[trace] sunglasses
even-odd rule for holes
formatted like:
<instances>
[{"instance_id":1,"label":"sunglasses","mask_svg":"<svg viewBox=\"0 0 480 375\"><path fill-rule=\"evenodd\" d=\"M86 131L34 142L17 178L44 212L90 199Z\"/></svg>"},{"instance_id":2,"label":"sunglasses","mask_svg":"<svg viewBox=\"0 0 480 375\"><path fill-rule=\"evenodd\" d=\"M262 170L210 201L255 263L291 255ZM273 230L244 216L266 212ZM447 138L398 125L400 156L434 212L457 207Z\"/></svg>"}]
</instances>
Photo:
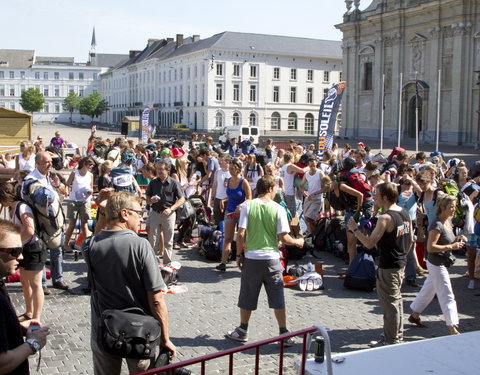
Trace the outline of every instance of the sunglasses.
<instances>
[{"instance_id":1,"label":"sunglasses","mask_svg":"<svg viewBox=\"0 0 480 375\"><path fill-rule=\"evenodd\" d=\"M18 258L22 252L23 248L21 247L15 247L11 248L1 248L2 252L7 253L11 256L15 258Z\"/></svg>"},{"instance_id":2,"label":"sunglasses","mask_svg":"<svg viewBox=\"0 0 480 375\"><path fill-rule=\"evenodd\" d=\"M141 210L134 210L136 209L127 208L126 210L134 212L141 217L143 215L143 211Z\"/></svg>"}]
</instances>

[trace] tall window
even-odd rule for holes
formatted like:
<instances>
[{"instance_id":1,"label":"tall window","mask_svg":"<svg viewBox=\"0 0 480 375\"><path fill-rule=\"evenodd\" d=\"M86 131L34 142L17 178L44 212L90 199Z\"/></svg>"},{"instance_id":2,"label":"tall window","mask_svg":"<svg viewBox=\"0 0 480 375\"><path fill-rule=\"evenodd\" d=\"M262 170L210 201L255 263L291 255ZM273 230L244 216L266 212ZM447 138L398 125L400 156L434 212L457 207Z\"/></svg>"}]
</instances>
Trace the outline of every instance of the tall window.
<instances>
[{"instance_id":1,"label":"tall window","mask_svg":"<svg viewBox=\"0 0 480 375\"><path fill-rule=\"evenodd\" d=\"M257 99L257 89L256 85L250 85L250 100L251 102L255 102Z\"/></svg>"},{"instance_id":2,"label":"tall window","mask_svg":"<svg viewBox=\"0 0 480 375\"><path fill-rule=\"evenodd\" d=\"M221 63L217 63L216 66L216 75L219 76L223 76L223 64Z\"/></svg>"},{"instance_id":3,"label":"tall window","mask_svg":"<svg viewBox=\"0 0 480 375\"><path fill-rule=\"evenodd\" d=\"M233 87L233 101L240 101L240 85L238 84L234 84Z\"/></svg>"},{"instance_id":4,"label":"tall window","mask_svg":"<svg viewBox=\"0 0 480 375\"><path fill-rule=\"evenodd\" d=\"M273 102L278 103L279 101L279 97L280 87L278 86L274 86L273 89Z\"/></svg>"},{"instance_id":5,"label":"tall window","mask_svg":"<svg viewBox=\"0 0 480 375\"><path fill-rule=\"evenodd\" d=\"M9 74L10 79L14 79L15 77L14 71L10 71Z\"/></svg>"},{"instance_id":6,"label":"tall window","mask_svg":"<svg viewBox=\"0 0 480 375\"><path fill-rule=\"evenodd\" d=\"M280 79L280 68L278 67L274 67L273 70L273 79L277 80Z\"/></svg>"},{"instance_id":7,"label":"tall window","mask_svg":"<svg viewBox=\"0 0 480 375\"><path fill-rule=\"evenodd\" d=\"M288 119L288 130L297 130L297 115L293 112L289 114Z\"/></svg>"},{"instance_id":8,"label":"tall window","mask_svg":"<svg viewBox=\"0 0 480 375\"><path fill-rule=\"evenodd\" d=\"M281 130L280 119L281 121L280 114L277 112L273 112L271 118L271 130Z\"/></svg>"},{"instance_id":9,"label":"tall window","mask_svg":"<svg viewBox=\"0 0 480 375\"><path fill-rule=\"evenodd\" d=\"M232 125L235 126L240 126L240 114L236 112L233 114L232 121Z\"/></svg>"},{"instance_id":10,"label":"tall window","mask_svg":"<svg viewBox=\"0 0 480 375\"><path fill-rule=\"evenodd\" d=\"M330 80L330 72L328 71L324 71L323 83L324 82L329 82Z\"/></svg>"},{"instance_id":11,"label":"tall window","mask_svg":"<svg viewBox=\"0 0 480 375\"><path fill-rule=\"evenodd\" d=\"M55 103L55 113L60 113L60 105L59 103Z\"/></svg>"},{"instance_id":12,"label":"tall window","mask_svg":"<svg viewBox=\"0 0 480 375\"><path fill-rule=\"evenodd\" d=\"M4 71L0 71L0 79L4 79Z\"/></svg>"},{"instance_id":13,"label":"tall window","mask_svg":"<svg viewBox=\"0 0 480 375\"><path fill-rule=\"evenodd\" d=\"M314 70L311 69L307 70L307 81L313 81L313 71Z\"/></svg>"},{"instance_id":14,"label":"tall window","mask_svg":"<svg viewBox=\"0 0 480 375\"><path fill-rule=\"evenodd\" d=\"M223 100L223 88L222 84L216 84L216 100Z\"/></svg>"},{"instance_id":15,"label":"tall window","mask_svg":"<svg viewBox=\"0 0 480 375\"><path fill-rule=\"evenodd\" d=\"M291 87L290 90L290 102L292 103L296 103L296 95L297 91L296 87Z\"/></svg>"},{"instance_id":16,"label":"tall window","mask_svg":"<svg viewBox=\"0 0 480 375\"><path fill-rule=\"evenodd\" d=\"M5 96L5 89L4 87L0 87L0 96ZM3 106L5 105L0 105Z\"/></svg>"},{"instance_id":17,"label":"tall window","mask_svg":"<svg viewBox=\"0 0 480 375\"><path fill-rule=\"evenodd\" d=\"M35 72L35 79L38 79L36 80L40 79L40 72Z\"/></svg>"},{"instance_id":18,"label":"tall window","mask_svg":"<svg viewBox=\"0 0 480 375\"><path fill-rule=\"evenodd\" d=\"M218 129L219 128L223 127L223 114L221 112L217 112L215 118L215 125Z\"/></svg>"},{"instance_id":19,"label":"tall window","mask_svg":"<svg viewBox=\"0 0 480 375\"><path fill-rule=\"evenodd\" d=\"M290 80L296 80L297 78L297 69L293 68L290 71Z\"/></svg>"},{"instance_id":20,"label":"tall window","mask_svg":"<svg viewBox=\"0 0 480 375\"><path fill-rule=\"evenodd\" d=\"M49 96L49 91L48 87L45 87L44 90L43 94L45 97Z\"/></svg>"},{"instance_id":21,"label":"tall window","mask_svg":"<svg viewBox=\"0 0 480 375\"><path fill-rule=\"evenodd\" d=\"M55 86L54 91L54 95L55 97L59 97L60 95L60 90L59 86Z\"/></svg>"},{"instance_id":22,"label":"tall window","mask_svg":"<svg viewBox=\"0 0 480 375\"><path fill-rule=\"evenodd\" d=\"M342 79L342 72L339 72L339 80L341 83Z\"/></svg>"},{"instance_id":23,"label":"tall window","mask_svg":"<svg viewBox=\"0 0 480 375\"><path fill-rule=\"evenodd\" d=\"M25 79L25 71L21 71L20 73L20 77L21 79Z\"/></svg>"},{"instance_id":24,"label":"tall window","mask_svg":"<svg viewBox=\"0 0 480 375\"><path fill-rule=\"evenodd\" d=\"M323 97L325 98L327 96L329 89L324 89L323 94L324 94Z\"/></svg>"},{"instance_id":25,"label":"tall window","mask_svg":"<svg viewBox=\"0 0 480 375\"><path fill-rule=\"evenodd\" d=\"M364 65L364 90L372 90L373 86L373 63L371 62L366 62Z\"/></svg>"},{"instance_id":26,"label":"tall window","mask_svg":"<svg viewBox=\"0 0 480 375\"><path fill-rule=\"evenodd\" d=\"M84 78L84 73L83 72L79 72L79 80L83 80Z\"/></svg>"},{"instance_id":27,"label":"tall window","mask_svg":"<svg viewBox=\"0 0 480 375\"><path fill-rule=\"evenodd\" d=\"M312 104L313 102L313 88L307 88L307 103Z\"/></svg>"},{"instance_id":28,"label":"tall window","mask_svg":"<svg viewBox=\"0 0 480 375\"><path fill-rule=\"evenodd\" d=\"M251 113L249 117L249 126L256 126L257 124L257 117L255 113Z\"/></svg>"},{"instance_id":29,"label":"tall window","mask_svg":"<svg viewBox=\"0 0 480 375\"><path fill-rule=\"evenodd\" d=\"M305 134L312 135L314 134L314 118L312 114L308 113L307 113L305 117Z\"/></svg>"},{"instance_id":30,"label":"tall window","mask_svg":"<svg viewBox=\"0 0 480 375\"><path fill-rule=\"evenodd\" d=\"M251 65L250 68L250 77L255 78L257 77L257 65Z\"/></svg>"},{"instance_id":31,"label":"tall window","mask_svg":"<svg viewBox=\"0 0 480 375\"><path fill-rule=\"evenodd\" d=\"M73 72L69 72L69 80L73 80L74 78L74 73Z\"/></svg>"},{"instance_id":32,"label":"tall window","mask_svg":"<svg viewBox=\"0 0 480 375\"><path fill-rule=\"evenodd\" d=\"M240 64L234 64L233 67L233 76L236 77L240 77Z\"/></svg>"},{"instance_id":33,"label":"tall window","mask_svg":"<svg viewBox=\"0 0 480 375\"><path fill-rule=\"evenodd\" d=\"M48 72L44 72L43 76L45 76L43 78L47 80L49 79L49 77Z\"/></svg>"},{"instance_id":34,"label":"tall window","mask_svg":"<svg viewBox=\"0 0 480 375\"><path fill-rule=\"evenodd\" d=\"M79 88L79 97L84 97L84 88L85 87L81 86Z\"/></svg>"},{"instance_id":35,"label":"tall window","mask_svg":"<svg viewBox=\"0 0 480 375\"><path fill-rule=\"evenodd\" d=\"M59 72L54 72L54 78L55 80L59 80Z\"/></svg>"},{"instance_id":36,"label":"tall window","mask_svg":"<svg viewBox=\"0 0 480 375\"><path fill-rule=\"evenodd\" d=\"M15 89L14 88L10 88L10 96L15 96Z\"/></svg>"},{"instance_id":37,"label":"tall window","mask_svg":"<svg viewBox=\"0 0 480 375\"><path fill-rule=\"evenodd\" d=\"M44 112L48 112L47 113L49 112L49 105L47 102L44 106Z\"/></svg>"}]
</instances>

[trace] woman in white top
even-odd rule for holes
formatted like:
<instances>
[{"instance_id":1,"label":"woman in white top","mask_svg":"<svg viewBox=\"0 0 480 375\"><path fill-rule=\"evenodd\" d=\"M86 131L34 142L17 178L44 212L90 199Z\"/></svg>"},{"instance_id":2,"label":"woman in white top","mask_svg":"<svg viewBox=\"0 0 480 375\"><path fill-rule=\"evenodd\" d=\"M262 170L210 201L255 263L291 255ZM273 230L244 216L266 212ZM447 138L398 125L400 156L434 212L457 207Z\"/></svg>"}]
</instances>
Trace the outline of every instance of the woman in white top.
<instances>
[{"instance_id":1,"label":"woman in white top","mask_svg":"<svg viewBox=\"0 0 480 375\"><path fill-rule=\"evenodd\" d=\"M220 169L215 172L214 179L212 186L212 196L214 196L214 203L213 208L214 222L216 226L219 223L224 220L225 206L224 202L227 197L227 193L226 191L228 183L228 179L232 177L229 171L229 165L231 158L226 155L221 155L218 159L220 165Z\"/></svg>"},{"instance_id":2,"label":"woman in white top","mask_svg":"<svg viewBox=\"0 0 480 375\"><path fill-rule=\"evenodd\" d=\"M175 160L176 175L181 186L185 194L186 199L194 193L197 184L197 180L195 178L191 183L188 177L187 171L188 165L188 161L187 157L180 157ZM191 242L190 241L192 237L192 232L195 222L196 217L194 215L186 219L180 221L178 227L178 234L176 242L175 248L188 248L187 242ZM161 240L161 248L163 245L163 240ZM159 249L163 252L162 248ZM163 238L163 233L161 235Z\"/></svg>"},{"instance_id":3,"label":"woman in white top","mask_svg":"<svg viewBox=\"0 0 480 375\"><path fill-rule=\"evenodd\" d=\"M35 168L35 148L30 141L25 140L20 143L20 153L17 155L15 167L15 172L24 170L33 171Z\"/></svg>"},{"instance_id":4,"label":"woman in white top","mask_svg":"<svg viewBox=\"0 0 480 375\"><path fill-rule=\"evenodd\" d=\"M135 148L135 161L133 167L134 167L134 171L137 182L140 185L148 185L148 183L142 174L142 169L144 165L148 163L148 159L146 155L145 148L143 144L138 144Z\"/></svg>"},{"instance_id":5,"label":"woman in white top","mask_svg":"<svg viewBox=\"0 0 480 375\"><path fill-rule=\"evenodd\" d=\"M284 156L284 164L281 169L281 176L284 180L285 194L285 201L287 206L293 217L292 222L298 221L296 209L295 194L295 187L294 183L295 177L297 173L305 173L308 169L308 167L303 168L303 169L293 164L293 160L294 156L291 152L286 152Z\"/></svg>"},{"instance_id":6,"label":"woman in white top","mask_svg":"<svg viewBox=\"0 0 480 375\"><path fill-rule=\"evenodd\" d=\"M252 191L252 196L255 197L256 195L256 186L257 182L264 174L263 168L257 163L255 154L252 153L248 155L246 164L244 170L244 178L246 178L249 184Z\"/></svg>"},{"instance_id":7,"label":"woman in white top","mask_svg":"<svg viewBox=\"0 0 480 375\"><path fill-rule=\"evenodd\" d=\"M90 171L94 165L94 161L89 157L83 157L78 164L78 168L71 173L67 181L67 186L71 186L71 189L67 206L67 218L69 221L68 227L65 234L64 251L71 254L72 250L69 245L70 240L74 231L77 219L81 220L80 227L81 235L85 238L89 236L88 223L89 218L90 220L91 206L90 204L93 191L93 175Z\"/></svg>"},{"instance_id":8,"label":"woman in white top","mask_svg":"<svg viewBox=\"0 0 480 375\"><path fill-rule=\"evenodd\" d=\"M315 157L308 157L308 163L309 171L305 172L300 188L302 192L305 200L304 201L303 211L308 229L310 234L314 232L316 221L316 217L319 212L323 212L323 205L324 201L323 196L324 191L321 185L321 180L324 176L324 173L319 169L317 169L317 162ZM308 184L308 189L306 192L304 188L306 181Z\"/></svg>"}]
</instances>

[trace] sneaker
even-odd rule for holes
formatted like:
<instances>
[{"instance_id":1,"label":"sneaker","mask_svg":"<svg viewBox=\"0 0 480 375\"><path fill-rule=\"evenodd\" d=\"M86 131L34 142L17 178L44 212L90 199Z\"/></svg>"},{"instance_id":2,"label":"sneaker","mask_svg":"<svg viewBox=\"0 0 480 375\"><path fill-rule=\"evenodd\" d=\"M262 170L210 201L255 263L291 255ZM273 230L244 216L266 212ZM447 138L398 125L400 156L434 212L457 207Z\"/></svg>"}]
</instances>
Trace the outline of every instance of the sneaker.
<instances>
[{"instance_id":1,"label":"sneaker","mask_svg":"<svg viewBox=\"0 0 480 375\"><path fill-rule=\"evenodd\" d=\"M235 330L227 332L226 337L235 341L242 342L247 342L248 340L248 332L240 327L236 327Z\"/></svg>"},{"instance_id":2,"label":"sneaker","mask_svg":"<svg viewBox=\"0 0 480 375\"><path fill-rule=\"evenodd\" d=\"M475 289L475 280L469 280L467 287L467 288L471 290Z\"/></svg>"},{"instance_id":3,"label":"sneaker","mask_svg":"<svg viewBox=\"0 0 480 375\"><path fill-rule=\"evenodd\" d=\"M291 347L297 344L297 339L296 341L295 337L291 337L284 340L284 346L287 347Z\"/></svg>"},{"instance_id":4,"label":"sneaker","mask_svg":"<svg viewBox=\"0 0 480 375\"><path fill-rule=\"evenodd\" d=\"M226 264L220 263L217 267L216 265L216 270L217 270L225 272L226 270Z\"/></svg>"},{"instance_id":5,"label":"sneaker","mask_svg":"<svg viewBox=\"0 0 480 375\"><path fill-rule=\"evenodd\" d=\"M385 340L385 337L382 335L378 341L371 341L369 345L368 346L372 348L384 346L388 345L387 344Z\"/></svg>"}]
</instances>

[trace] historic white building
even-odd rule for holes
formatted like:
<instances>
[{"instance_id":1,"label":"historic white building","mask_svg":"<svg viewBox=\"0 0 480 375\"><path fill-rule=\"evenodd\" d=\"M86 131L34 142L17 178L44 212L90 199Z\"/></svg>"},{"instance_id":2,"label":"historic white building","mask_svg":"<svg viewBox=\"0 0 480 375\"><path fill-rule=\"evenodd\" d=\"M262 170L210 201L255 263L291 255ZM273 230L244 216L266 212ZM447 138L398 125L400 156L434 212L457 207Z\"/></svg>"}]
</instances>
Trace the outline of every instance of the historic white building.
<instances>
[{"instance_id":1,"label":"historic white building","mask_svg":"<svg viewBox=\"0 0 480 375\"><path fill-rule=\"evenodd\" d=\"M478 142L480 138L479 98L480 48L480 2L476 0L376 0L367 2L367 6L362 12L360 0L346 0L347 9L342 24L336 25L343 33L343 69L347 87L343 100L342 130L341 135L360 138L379 138L382 118L382 105L384 101L384 114L385 138L397 139L399 127L401 138L416 138L416 102L419 108L418 124L420 142L435 143L439 127L438 140L443 143L460 144ZM385 85L381 84L385 75Z\"/></svg>"},{"instance_id":2,"label":"historic white building","mask_svg":"<svg viewBox=\"0 0 480 375\"><path fill-rule=\"evenodd\" d=\"M180 34L173 38L159 40L150 39L144 51L130 51L130 59L101 75L101 92L111 105L111 109L102 117L104 122L119 124L125 115L138 115L140 110L147 106L152 106L154 110L153 121L158 127L169 128L175 123L185 123L192 129L201 131L216 130L229 125L258 125L262 131L279 133L295 131L299 134L313 134L317 122L320 103L326 90L341 80L342 57L341 42L279 36L230 32L224 32L203 40L197 35L186 38Z\"/></svg>"},{"instance_id":3,"label":"historic white building","mask_svg":"<svg viewBox=\"0 0 480 375\"><path fill-rule=\"evenodd\" d=\"M126 59L126 55L99 54L91 53L90 63L75 63L73 57L41 57L36 55L34 50L16 50L0 49L0 106L19 111L23 111L20 102L22 92L29 88L38 88L45 97L45 107L39 112L34 114L34 122L70 122L70 113L63 110L63 101L70 91L74 91L81 97L85 96L98 89L99 83L99 74L111 67ZM90 122L90 118L75 112L72 120L76 122Z\"/></svg>"}]
</instances>

